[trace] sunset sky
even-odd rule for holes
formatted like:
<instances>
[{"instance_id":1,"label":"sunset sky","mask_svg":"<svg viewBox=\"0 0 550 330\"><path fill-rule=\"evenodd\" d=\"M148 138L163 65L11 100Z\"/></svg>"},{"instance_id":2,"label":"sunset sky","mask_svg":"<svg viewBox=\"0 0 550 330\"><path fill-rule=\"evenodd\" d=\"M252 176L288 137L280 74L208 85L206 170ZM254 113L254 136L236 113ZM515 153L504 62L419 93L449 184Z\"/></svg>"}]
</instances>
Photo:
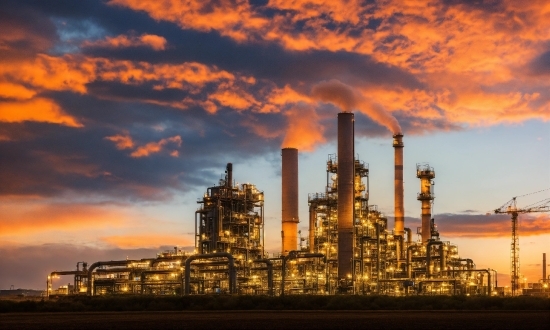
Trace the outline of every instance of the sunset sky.
<instances>
[{"instance_id":1,"label":"sunset sky","mask_svg":"<svg viewBox=\"0 0 550 330\"><path fill-rule=\"evenodd\" d=\"M443 240L458 244L461 257L474 259L478 268L495 268L499 275L499 285L509 284L511 228L509 215L485 215L516 196L542 191L516 199L520 208L550 197L550 2L502 0L478 1L443 0L439 1L227 0L94 0L4 0L0 2L0 288L44 289L46 277L53 270L74 270L77 262L152 257L158 252L175 247L193 250L194 212L207 187L217 184L228 162L234 163L234 180L252 183L265 192L266 248L271 253L280 251L281 183L281 147L294 147L300 150L300 230L307 236L307 193L324 192L327 154L336 153L336 113L347 110L355 112L356 152L370 167L370 201L393 221L393 163L392 132L399 124L404 135L405 226L415 230L420 224L419 180L415 176L415 164L427 162L436 169L434 215ZM547 212L520 215L520 271L532 283L542 277L542 252L550 253L550 216ZM67 277L53 286L73 281Z\"/></svg>"}]
</instances>

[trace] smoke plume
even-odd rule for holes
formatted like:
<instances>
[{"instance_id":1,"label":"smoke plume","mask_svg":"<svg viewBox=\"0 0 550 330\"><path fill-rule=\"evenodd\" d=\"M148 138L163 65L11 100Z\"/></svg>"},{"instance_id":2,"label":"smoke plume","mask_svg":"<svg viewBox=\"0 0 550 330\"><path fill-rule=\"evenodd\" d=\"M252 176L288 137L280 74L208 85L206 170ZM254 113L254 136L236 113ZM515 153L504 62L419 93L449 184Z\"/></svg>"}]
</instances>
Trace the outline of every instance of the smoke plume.
<instances>
[{"instance_id":1,"label":"smoke plume","mask_svg":"<svg viewBox=\"0 0 550 330\"><path fill-rule=\"evenodd\" d=\"M394 134L402 132L401 128L395 117L385 110L383 106L366 98L358 91L352 87L334 79L327 81L323 81L314 86L311 94L314 99L332 103L345 111L350 111L356 109L370 117L374 121L387 128Z\"/></svg>"}]
</instances>

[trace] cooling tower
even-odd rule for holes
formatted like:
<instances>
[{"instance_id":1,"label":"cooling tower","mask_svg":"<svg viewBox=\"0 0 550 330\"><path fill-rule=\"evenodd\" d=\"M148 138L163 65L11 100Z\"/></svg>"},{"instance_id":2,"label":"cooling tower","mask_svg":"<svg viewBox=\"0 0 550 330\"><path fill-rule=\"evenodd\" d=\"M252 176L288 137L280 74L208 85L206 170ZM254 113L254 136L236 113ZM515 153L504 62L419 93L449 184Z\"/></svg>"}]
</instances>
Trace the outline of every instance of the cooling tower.
<instances>
[{"instance_id":1,"label":"cooling tower","mask_svg":"<svg viewBox=\"0 0 550 330\"><path fill-rule=\"evenodd\" d=\"M352 274L353 243L354 198L354 114L348 112L338 113L338 163L337 178L338 200L337 210L338 218L338 278L341 280L350 278Z\"/></svg>"},{"instance_id":2,"label":"cooling tower","mask_svg":"<svg viewBox=\"0 0 550 330\"><path fill-rule=\"evenodd\" d=\"M402 140L404 134L398 133L393 136L394 158L395 167L394 172L395 177L394 180L394 206L395 208L394 213L395 219L394 230L394 234L400 236L404 236L404 199L403 195L404 191L403 184L403 148L404 146Z\"/></svg>"},{"instance_id":3,"label":"cooling tower","mask_svg":"<svg viewBox=\"0 0 550 330\"><path fill-rule=\"evenodd\" d=\"M282 254L287 255L289 251L297 250L297 231L299 219L298 214L298 150L295 148L283 148L282 151Z\"/></svg>"}]
</instances>

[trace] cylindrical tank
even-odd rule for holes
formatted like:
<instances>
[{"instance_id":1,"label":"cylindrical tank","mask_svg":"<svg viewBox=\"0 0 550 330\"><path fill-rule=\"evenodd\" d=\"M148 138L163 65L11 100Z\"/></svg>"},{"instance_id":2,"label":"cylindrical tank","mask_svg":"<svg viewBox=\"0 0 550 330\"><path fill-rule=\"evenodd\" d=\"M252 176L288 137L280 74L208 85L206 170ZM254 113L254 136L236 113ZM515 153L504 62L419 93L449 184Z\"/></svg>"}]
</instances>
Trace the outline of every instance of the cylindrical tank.
<instances>
[{"instance_id":1,"label":"cylindrical tank","mask_svg":"<svg viewBox=\"0 0 550 330\"><path fill-rule=\"evenodd\" d=\"M394 230L395 235L402 236L404 235L404 200L403 193L404 195L403 180L403 149L404 145L402 139L404 134L398 133L393 136L394 158L394 215L395 219Z\"/></svg>"},{"instance_id":2,"label":"cylindrical tank","mask_svg":"<svg viewBox=\"0 0 550 330\"><path fill-rule=\"evenodd\" d=\"M299 219L298 212L298 150L295 148L283 148L282 151L282 250L282 254L285 255L290 251L297 249L297 231Z\"/></svg>"},{"instance_id":3,"label":"cylindrical tank","mask_svg":"<svg viewBox=\"0 0 550 330\"><path fill-rule=\"evenodd\" d=\"M338 278L341 280L347 280L352 276L353 240L354 199L354 114L349 112L343 112L338 114L338 168L337 172L338 200L337 208L338 222Z\"/></svg>"}]
</instances>

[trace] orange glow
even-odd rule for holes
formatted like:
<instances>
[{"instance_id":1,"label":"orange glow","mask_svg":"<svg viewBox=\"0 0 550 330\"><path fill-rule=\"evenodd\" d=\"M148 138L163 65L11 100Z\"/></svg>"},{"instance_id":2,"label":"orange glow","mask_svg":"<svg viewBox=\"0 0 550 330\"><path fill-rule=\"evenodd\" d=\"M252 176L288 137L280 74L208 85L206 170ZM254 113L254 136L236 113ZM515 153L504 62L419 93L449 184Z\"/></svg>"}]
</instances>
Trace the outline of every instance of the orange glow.
<instances>
[{"instance_id":1,"label":"orange glow","mask_svg":"<svg viewBox=\"0 0 550 330\"><path fill-rule=\"evenodd\" d=\"M32 121L52 123L73 127L83 127L83 125L75 118L63 112L60 106L52 100L43 98L30 99L30 100L15 102L0 102L0 121L13 123L18 122Z\"/></svg>"},{"instance_id":2,"label":"orange glow","mask_svg":"<svg viewBox=\"0 0 550 330\"><path fill-rule=\"evenodd\" d=\"M281 147L285 148L289 147L296 148L301 151L313 151L316 145L326 142L323 134L324 132L324 127L318 122L319 118L313 108L308 106L309 107L296 107L285 113L288 121L288 125L285 137Z\"/></svg>"},{"instance_id":3,"label":"orange glow","mask_svg":"<svg viewBox=\"0 0 550 330\"><path fill-rule=\"evenodd\" d=\"M154 153L157 153L163 150L164 147L170 143L172 143L180 147L182 143L182 138L179 135L164 139L163 139L158 142L152 142L145 144L147 145L139 146L137 149L131 153L131 157L138 158L142 157L146 157ZM180 153L174 153L173 150L170 154L174 157L178 157Z\"/></svg>"},{"instance_id":4,"label":"orange glow","mask_svg":"<svg viewBox=\"0 0 550 330\"><path fill-rule=\"evenodd\" d=\"M0 82L0 97L6 98L19 99L29 99L36 95L36 92L25 87L21 85L8 82Z\"/></svg>"},{"instance_id":5,"label":"orange glow","mask_svg":"<svg viewBox=\"0 0 550 330\"><path fill-rule=\"evenodd\" d=\"M164 234L146 233L148 234L139 235L109 236L100 238L101 241L119 248L156 248L167 245L176 246L185 246L194 244L195 243L184 238L180 235L168 235Z\"/></svg>"},{"instance_id":6,"label":"orange glow","mask_svg":"<svg viewBox=\"0 0 550 330\"><path fill-rule=\"evenodd\" d=\"M489 217L487 221L469 222L456 221L450 222L446 222L438 225L440 232L444 233L446 237L467 237L472 238L497 237L511 237L511 225L509 221L504 222L493 220ZM519 237L529 236L544 235L550 233L550 215L540 213L536 215L520 215L519 220Z\"/></svg>"},{"instance_id":7,"label":"orange glow","mask_svg":"<svg viewBox=\"0 0 550 330\"><path fill-rule=\"evenodd\" d=\"M68 204L58 203L47 204L28 202L28 200L21 200L13 202L2 201L0 220L0 236L5 239L11 236L16 235L45 232L53 230L60 231L76 231L88 228L92 228L103 225L113 227L119 227L129 220L128 215L121 211L108 207L97 206L84 204L72 203Z\"/></svg>"},{"instance_id":8,"label":"orange glow","mask_svg":"<svg viewBox=\"0 0 550 330\"><path fill-rule=\"evenodd\" d=\"M134 143L132 139L129 135L125 134L126 135L117 135L105 137L105 139L114 142L117 149L122 150L127 149L131 149L134 147Z\"/></svg>"},{"instance_id":9,"label":"orange glow","mask_svg":"<svg viewBox=\"0 0 550 330\"><path fill-rule=\"evenodd\" d=\"M100 40L92 42L88 41L84 42L85 47L95 46L116 48L127 47L146 46L151 48L155 50L165 50L167 42L165 38L160 36L149 34L144 34L140 36L131 36L121 35L114 37L108 37L104 40Z\"/></svg>"}]
</instances>

